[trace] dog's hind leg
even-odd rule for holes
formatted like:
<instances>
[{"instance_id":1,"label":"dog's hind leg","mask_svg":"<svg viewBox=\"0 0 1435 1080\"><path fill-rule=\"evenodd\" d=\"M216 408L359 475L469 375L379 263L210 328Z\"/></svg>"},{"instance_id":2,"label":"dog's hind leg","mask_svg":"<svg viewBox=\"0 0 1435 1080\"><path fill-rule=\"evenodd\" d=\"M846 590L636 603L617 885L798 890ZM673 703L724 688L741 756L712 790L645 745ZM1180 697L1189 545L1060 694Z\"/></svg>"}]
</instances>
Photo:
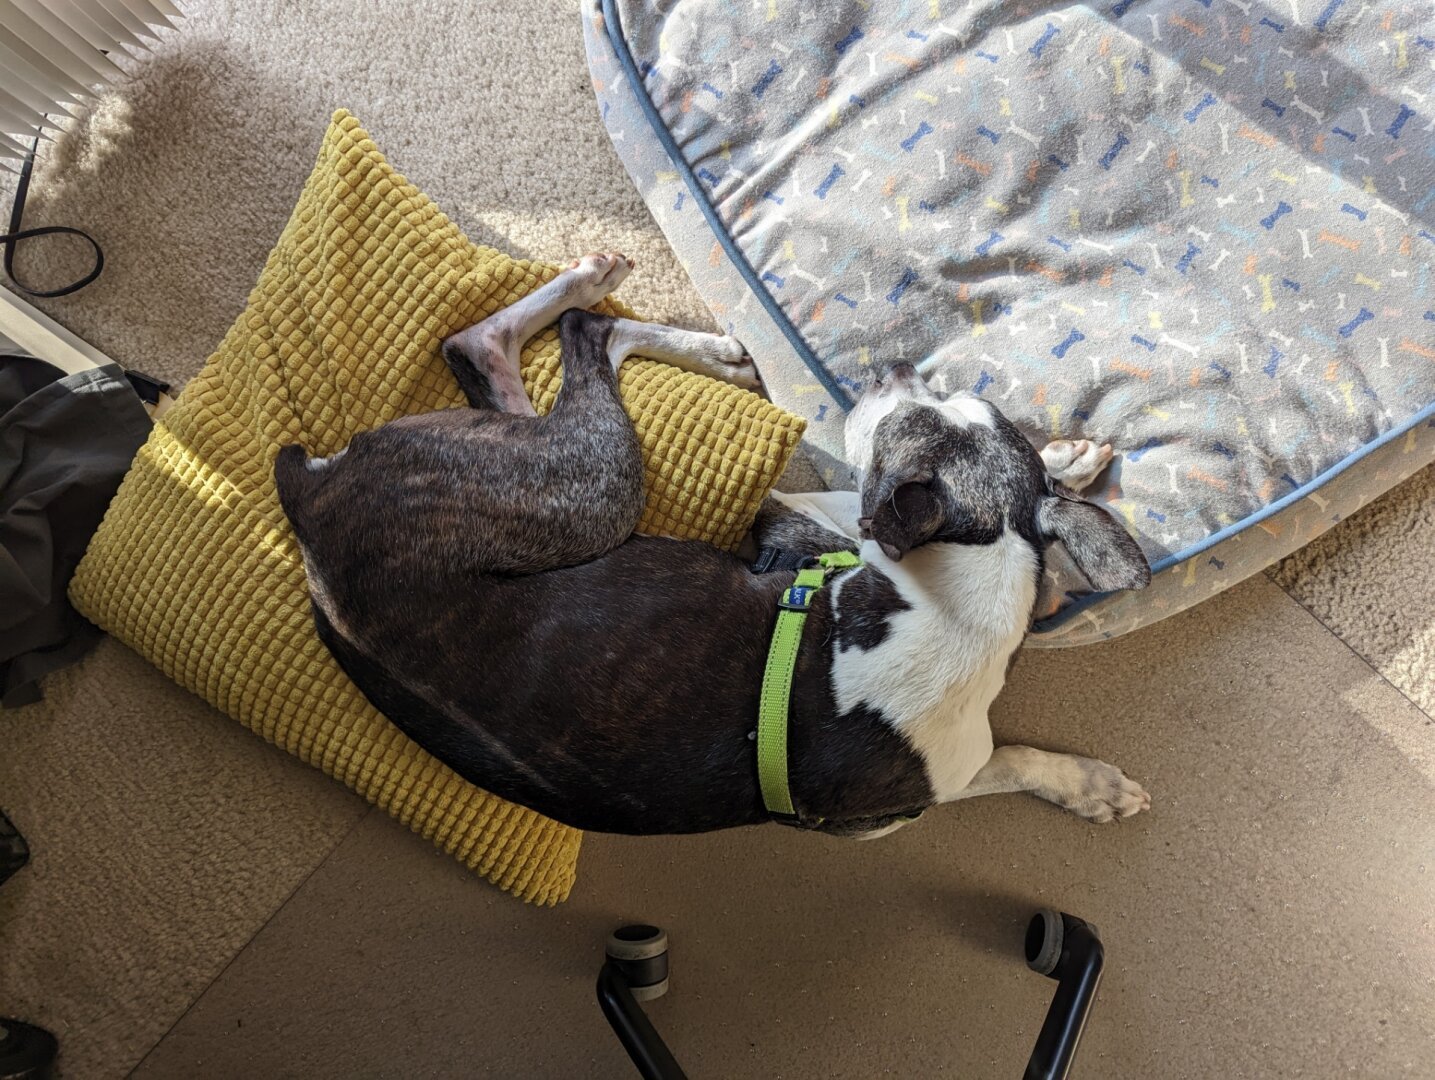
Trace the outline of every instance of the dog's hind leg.
<instances>
[{"instance_id":1,"label":"dog's hind leg","mask_svg":"<svg viewBox=\"0 0 1435 1080\"><path fill-rule=\"evenodd\" d=\"M683 370L709 376L748 389L758 389L760 384L756 368L740 343L730 336L690 331L657 324L618 318L609 341L608 350L615 372L628 357L637 356L662 362Z\"/></svg>"},{"instance_id":2,"label":"dog's hind leg","mask_svg":"<svg viewBox=\"0 0 1435 1080\"><path fill-rule=\"evenodd\" d=\"M955 798L960 799L996 793L1029 792L1093 822L1101 823L1128 816L1150 807L1150 797L1140 785L1126 777L1121 770L1103 761L1074 755L1048 752L1021 745L1008 745L996 747L988 761Z\"/></svg>"},{"instance_id":3,"label":"dog's hind leg","mask_svg":"<svg viewBox=\"0 0 1435 1080\"><path fill-rule=\"evenodd\" d=\"M534 415L534 409L524 389L519 364L521 348L532 337L555 321L566 309L591 307L622 283L633 263L620 253L591 254L575 261L551 282L486 319L444 340L443 355L473 408L492 408L519 415Z\"/></svg>"}]
</instances>

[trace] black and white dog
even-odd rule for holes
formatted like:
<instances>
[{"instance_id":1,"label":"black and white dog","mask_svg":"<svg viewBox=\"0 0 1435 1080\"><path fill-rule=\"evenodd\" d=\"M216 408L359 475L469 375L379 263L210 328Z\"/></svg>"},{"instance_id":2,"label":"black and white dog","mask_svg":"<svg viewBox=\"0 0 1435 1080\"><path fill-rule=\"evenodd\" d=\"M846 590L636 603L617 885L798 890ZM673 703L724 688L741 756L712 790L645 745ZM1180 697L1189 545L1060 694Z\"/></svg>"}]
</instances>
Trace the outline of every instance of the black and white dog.
<instances>
[{"instance_id":1,"label":"black and white dog","mask_svg":"<svg viewBox=\"0 0 1435 1080\"><path fill-rule=\"evenodd\" d=\"M634 353L751 384L756 375L734 340L583 313L625 276L622 256L588 256L537 293L447 341L444 354L473 406L392 421L324 460L287 446L276 462L277 489L301 545L320 637L370 700L406 733L473 783L575 827L636 834L692 832L765 822L753 737L776 605L793 572L754 573L742 559L701 543L632 535L643 504L640 448L616 392L617 365ZM879 835L929 805L995 792L1029 791L1100 823L1149 807L1146 792L1109 763L1021 746L994 747L986 715L1031 620L1046 546L1059 539L1096 589L1142 588L1151 576L1139 548L1111 516L1076 496L1110 460L1110 449L1084 441L1051 443L1039 454L993 404L967 394L938 398L910 365L898 365L861 398L846 423L849 460L862 469L862 491L773 496L762 508L752 534L758 544L797 553L858 550L864 565L840 574L814 599L796 662L789 723L789 781L799 824L850 835ZM558 317L565 381L552 413L536 418L517 374L521 343Z\"/></svg>"}]
</instances>

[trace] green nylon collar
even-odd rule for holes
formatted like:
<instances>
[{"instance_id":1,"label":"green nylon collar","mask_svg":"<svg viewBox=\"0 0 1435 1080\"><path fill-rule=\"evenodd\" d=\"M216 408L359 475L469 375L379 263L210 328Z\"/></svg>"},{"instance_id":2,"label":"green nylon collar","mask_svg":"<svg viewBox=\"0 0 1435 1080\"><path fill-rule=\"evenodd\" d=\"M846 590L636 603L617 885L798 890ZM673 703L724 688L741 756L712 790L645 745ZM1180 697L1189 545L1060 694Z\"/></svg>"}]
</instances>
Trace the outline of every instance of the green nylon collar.
<instances>
[{"instance_id":1,"label":"green nylon collar","mask_svg":"<svg viewBox=\"0 0 1435 1080\"><path fill-rule=\"evenodd\" d=\"M832 575L863 564L854 552L840 551L817 556L818 565L800 570L792 586L783 593L769 651L762 685L757 732L757 758L760 787L765 807L771 814L789 817L795 816L789 784L787 747L790 700L795 666L807 613L813 598Z\"/></svg>"}]
</instances>

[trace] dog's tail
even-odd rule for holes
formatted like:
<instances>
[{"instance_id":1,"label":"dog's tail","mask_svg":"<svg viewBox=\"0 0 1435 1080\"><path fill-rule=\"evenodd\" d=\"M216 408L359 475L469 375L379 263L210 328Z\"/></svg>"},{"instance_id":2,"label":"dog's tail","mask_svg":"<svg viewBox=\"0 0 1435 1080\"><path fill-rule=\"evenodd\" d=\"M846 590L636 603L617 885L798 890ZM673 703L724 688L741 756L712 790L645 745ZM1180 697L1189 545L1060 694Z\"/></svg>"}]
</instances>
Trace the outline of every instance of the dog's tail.
<instances>
[{"instance_id":1,"label":"dog's tail","mask_svg":"<svg viewBox=\"0 0 1435 1080\"><path fill-rule=\"evenodd\" d=\"M323 471L312 467L303 447L292 443L281 448L276 458L274 468L276 487L281 505L302 544L311 534L311 502L323 479Z\"/></svg>"}]
</instances>

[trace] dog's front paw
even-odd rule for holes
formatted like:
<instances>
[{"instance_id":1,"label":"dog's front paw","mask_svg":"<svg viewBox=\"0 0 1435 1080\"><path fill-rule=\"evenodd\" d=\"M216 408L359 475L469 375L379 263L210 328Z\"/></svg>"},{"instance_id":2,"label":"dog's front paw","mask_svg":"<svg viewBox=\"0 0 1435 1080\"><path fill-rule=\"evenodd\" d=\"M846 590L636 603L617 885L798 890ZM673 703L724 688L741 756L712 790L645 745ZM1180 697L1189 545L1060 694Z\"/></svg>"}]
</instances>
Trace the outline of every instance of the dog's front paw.
<instances>
[{"instance_id":1,"label":"dog's front paw","mask_svg":"<svg viewBox=\"0 0 1435 1080\"><path fill-rule=\"evenodd\" d=\"M1113 451L1110 444L1099 444L1083 439L1074 441L1066 440L1057 440L1050 443L1041 451L1041 456L1048 472L1052 477L1074 491L1080 491L1089 486L1112 461Z\"/></svg>"},{"instance_id":2,"label":"dog's front paw","mask_svg":"<svg viewBox=\"0 0 1435 1080\"><path fill-rule=\"evenodd\" d=\"M1063 797L1057 800L1064 808L1094 823L1105 823L1150 809L1151 801L1149 794L1137 783L1129 778L1118 768L1105 762L1087 758L1076 758L1080 776L1073 790L1063 793Z\"/></svg>"},{"instance_id":3,"label":"dog's front paw","mask_svg":"<svg viewBox=\"0 0 1435 1080\"><path fill-rule=\"evenodd\" d=\"M569 306L583 308L591 307L618 287L634 266L634 261L619 253L591 253L573 261L565 273L572 276L573 294Z\"/></svg>"}]
</instances>

